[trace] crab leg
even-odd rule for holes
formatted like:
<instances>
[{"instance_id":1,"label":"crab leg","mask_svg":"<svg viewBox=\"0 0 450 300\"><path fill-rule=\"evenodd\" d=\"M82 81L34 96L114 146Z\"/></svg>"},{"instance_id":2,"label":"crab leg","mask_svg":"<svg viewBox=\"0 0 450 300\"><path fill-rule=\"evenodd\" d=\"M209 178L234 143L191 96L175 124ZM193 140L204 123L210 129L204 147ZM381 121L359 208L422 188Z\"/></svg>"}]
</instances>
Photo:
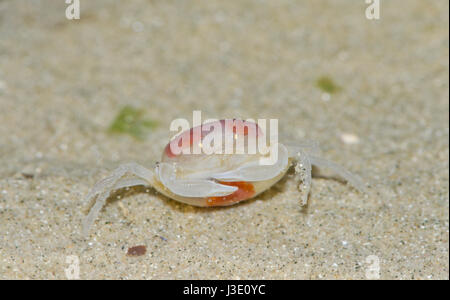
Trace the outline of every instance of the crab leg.
<instances>
[{"instance_id":1,"label":"crab leg","mask_svg":"<svg viewBox=\"0 0 450 300\"><path fill-rule=\"evenodd\" d=\"M135 163L130 163L119 166L116 170L113 171L111 175L97 183L88 194L85 201L90 202L93 198L97 197L96 202L89 212L82 225L83 229L82 230L84 236L87 235L92 225L106 201L112 191L121 188L129 186L145 184L153 184L153 172ZM131 174L139 178L137 179L131 179L121 180L122 177L127 174Z\"/></svg>"},{"instance_id":2,"label":"crab leg","mask_svg":"<svg viewBox=\"0 0 450 300\"><path fill-rule=\"evenodd\" d=\"M286 147L288 150L290 158L291 157L295 156L298 152L303 151L307 152L308 153L320 154L320 146L318 142L312 141L303 141L301 142L294 142L296 143L289 142L285 142L283 143Z\"/></svg>"},{"instance_id":3,"label":"crab leg","mask_svg":"<svg viewBox=\"0 0 450 300\"><path fill-rule=\"evenodd\" d=\"M310 155L309 158L312 164L319 167L323 167L328 168L335 172L337 175L341 177L354 187L359 191L365 194L366 190L366 189L362 180L359 176L353 174L344 168L337 164L333 162L329 161L325 159Z\"/></svg>"},{"instance_id":4,"label":"crab leg","mask_svg":"<svg viewBox=\"0 0 450 300\"><path fill-rule=\"evenodd\" d=\"M303 206L307 204L308 198L310 192L311 186L311 170L312 172L311 162L309 157L303 150L299 150L297 153L295 169L296 178L300 179L301 185L300 183L299 188L303 193L301 201L301 205Z\"/></svg>"},{"instance_id":5,"label":"crab leg","mask_svg":"<svg viewBox=\"0 0 450 300\"><path fill-rule=\"evenodd\" d=\"M142 179L134 178L129 178L127 179L122 179L118 181L115 185L113 189L116 190L129 187L141 185L147 185L149 184L148 181Z\"/></svg>"}]
</instances>

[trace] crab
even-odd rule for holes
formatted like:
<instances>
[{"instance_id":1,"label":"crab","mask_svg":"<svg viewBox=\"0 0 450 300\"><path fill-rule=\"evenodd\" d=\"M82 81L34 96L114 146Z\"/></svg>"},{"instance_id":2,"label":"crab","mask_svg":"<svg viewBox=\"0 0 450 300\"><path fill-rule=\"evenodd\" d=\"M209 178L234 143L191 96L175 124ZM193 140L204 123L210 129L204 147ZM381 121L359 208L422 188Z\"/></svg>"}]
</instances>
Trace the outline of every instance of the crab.
<instances>
[{"instance_id":1,"label":"crab","mask_svg":"<svg viewBox=\"0 0 450 300\"><path fill-rule=\"evenodd\" d=\"M239 152L240 154L217 151L210 153L191 154L194 145L201 148L207 143L206 138L214 129L220 128L224 138L234 140L243 137L247 143L236 145L236 151L240 146L244 150L248 150L250 143L262 139L268 139L263 129L254 122L231 119L214 121L186 130L173 138L166 146L163 152L161 161L152 170L135 163L122 164L107 177L95 184L86 197L87 203L96 200L83 222L83 234L87 235L98 215L111 193L115 190L141 185L150 186L160 193L170 198L183 203L200 207L206 207L229 206L257 196L270 188L282 178L293 165L295 169L295 178L299 182L300 202L302 206L307 204L311 186L311 176L312 166L329 168L340 177L359 191L364 192L365 188L361 179L337 164L317 156L318 148L316 143L308 142L293 144L282 144L277 142L271 145L271 149L277 151L277 160L269 164L261 164L261 159L267 158L268 154ZM220 147L215 149L224 150Z\"/></svg>"}]
</instances>

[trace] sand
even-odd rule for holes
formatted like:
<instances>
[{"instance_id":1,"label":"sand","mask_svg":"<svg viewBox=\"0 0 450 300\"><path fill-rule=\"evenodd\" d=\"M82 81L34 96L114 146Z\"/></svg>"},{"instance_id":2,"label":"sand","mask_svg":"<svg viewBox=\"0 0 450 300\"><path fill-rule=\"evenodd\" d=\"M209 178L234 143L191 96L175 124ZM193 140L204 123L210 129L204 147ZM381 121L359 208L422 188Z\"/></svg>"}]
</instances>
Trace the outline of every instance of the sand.
<instances>
[{"instance_id":1,"label":"sand","mask_svg":"<svg viewBox=\"0 0 450 300\"><path fill-rule=\"evenodd\" d=\"M380 20L365 19L365 1L143 1L81 1L81 20L66 20L64 1L0 1L0 279L164 279L449 279L449 32L448 1L382 1ZM91 205L84 197L92 186L120 164L132 160L152 168L171 134L168 127L174 118L192 119L192 110L201 110L203 118L277 118L285 141L316 140L322 145L323 156L340 164L364 178L370 187L366 196L343 183L325 176L314 178L308 208L299 207L300 195L292 171L270 190L252 200L223 209L196 208L176 202L142 186L113 194L86 240L80 235L82 221ZM122 107L129 105L145 110L145 117L159 123L142 141L128 135L109 134L108 128ZM340 88L329 94L316 85L324 75ZM129 247L146 245L146 254L138 256L126 255Z\"/></svg>"}]
</instances>

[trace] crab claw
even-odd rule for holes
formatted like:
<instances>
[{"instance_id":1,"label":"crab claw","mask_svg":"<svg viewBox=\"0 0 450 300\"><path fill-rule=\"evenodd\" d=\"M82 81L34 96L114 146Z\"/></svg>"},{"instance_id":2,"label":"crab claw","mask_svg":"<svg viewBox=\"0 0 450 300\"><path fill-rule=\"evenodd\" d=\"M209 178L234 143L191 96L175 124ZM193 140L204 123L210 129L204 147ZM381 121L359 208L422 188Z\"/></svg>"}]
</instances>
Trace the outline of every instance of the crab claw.
<instances>
[{"instance_id":1,"label":"crab claw","mask_svg":"<svg viewBox=\"0 0 450 300\"><path fill-rule=\"evenodd\" d=\"M200 197L221 196L225 196L231 194L239 188L233 186L225 185L216 182L212 180L204 179L178 179L176 176L176 169L174 165L169 163L160 163L158 166L158 175L163 185L173 193L185 197Z\"/></svg>"}]
</instances>

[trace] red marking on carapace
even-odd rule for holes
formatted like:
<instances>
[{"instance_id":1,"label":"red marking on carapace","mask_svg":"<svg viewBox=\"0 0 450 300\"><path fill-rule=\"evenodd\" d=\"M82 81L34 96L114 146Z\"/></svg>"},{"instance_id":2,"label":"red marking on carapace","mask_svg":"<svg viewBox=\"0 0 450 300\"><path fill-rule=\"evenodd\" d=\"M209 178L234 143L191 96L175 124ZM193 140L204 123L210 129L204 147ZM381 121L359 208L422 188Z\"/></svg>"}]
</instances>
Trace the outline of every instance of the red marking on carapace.
<instances>
[{"instance_id":1,"label":"red marking on carapace","mask_svg":"<svg viewBox=\"0 0 450 300\"><path fill-rule=\"evenodd\" d=\"M229 205L251 198L255 193L253 184L248 182L241 181L239 182L218 182L221 184L231 186L235 186L239 189L229 195L220 197L209 197L207 200L207 206L222 206Z\"/></svg>"},{"instance_id":2,"label":"red marking on carapace","mask_svg":"<svg viewBox=\"0 0 450 300\"><path fill-rule=\"evenodd\" d=\"M183 132L180 134L166 145L164 152L167 157L172 158L177 156L178 155L183 154L181 153L177 154L172 151L171 146L171 145L175 146L176 145L178 149L182 150L185 148L191 147L195 139L194 140L194 128L198 130L198 126L193 128L192 128ZM185 139L189 139L189 144L185 145L183 145L183 141L187 140ZM199 139L199 138L196 139L197 143Z\"/></svg>"},{"instance_id":3,"label":"red marking on carapace","mask_svg":"<svg viewBox=\"0 0 450 300\"><path fill-rule=\"evenodd\" d=\"M223 131L224 132L231 129L234 134L246 136L250 134L257 137L263 135L263 133L257 123L250 122L243 120L230 119L226 120L221 120L213 122L206 123L202 125L194 127L181 133L166 145L164 152L167 157L171 158L175 157L181 154L175 154L172 150L171 145L175 146L179 149L190 148L194 143L198 143L202 141L204 137L210 133L215 128L212 124L219 123ZM183 141L189 140L189 143L183 145Z\"/></svg>"}]
</instances>

